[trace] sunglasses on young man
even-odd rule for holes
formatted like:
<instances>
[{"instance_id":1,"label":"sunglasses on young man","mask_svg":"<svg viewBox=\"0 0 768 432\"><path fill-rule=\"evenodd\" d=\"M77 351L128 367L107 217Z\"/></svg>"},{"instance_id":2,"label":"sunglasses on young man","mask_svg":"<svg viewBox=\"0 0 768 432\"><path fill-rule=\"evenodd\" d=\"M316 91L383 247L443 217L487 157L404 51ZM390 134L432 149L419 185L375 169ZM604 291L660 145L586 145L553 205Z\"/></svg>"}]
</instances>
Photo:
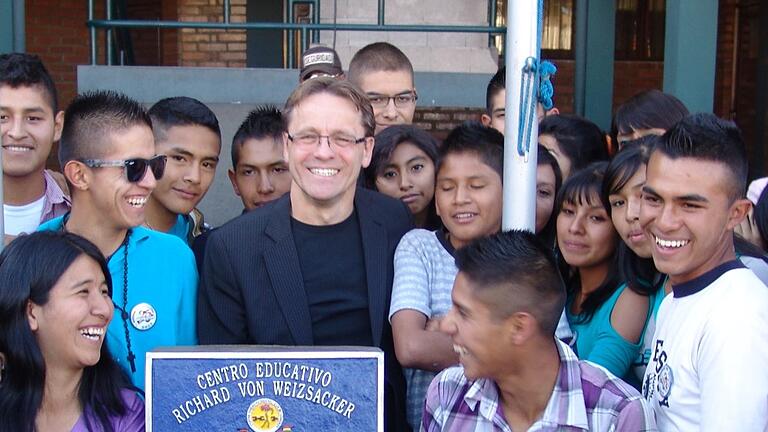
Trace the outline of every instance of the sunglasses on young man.
<instances>
[{"instance_id":1,"label":"sunglasses on young man","mask_svg":"<svg viewBox=\"0 0 768 432\"><path fill-rule=\"evenodd\" d=\"M134 158L122 160L81 159L80 162L91 168L114 167L123 167L128 181L132 183L140 182L144 177L148 168L151 170L156 180L161 179L164 173L167 157L164 155L159 155L150 159L138 158Z\"/></svg>"}]
</instances>

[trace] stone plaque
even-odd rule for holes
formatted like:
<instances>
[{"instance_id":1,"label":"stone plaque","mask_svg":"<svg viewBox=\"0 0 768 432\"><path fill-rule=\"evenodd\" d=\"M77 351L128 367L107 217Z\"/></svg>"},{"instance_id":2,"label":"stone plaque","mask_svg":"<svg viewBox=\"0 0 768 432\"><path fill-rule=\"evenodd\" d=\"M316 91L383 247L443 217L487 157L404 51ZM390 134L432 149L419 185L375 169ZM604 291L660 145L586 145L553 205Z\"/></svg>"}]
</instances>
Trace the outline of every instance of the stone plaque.
<instances>
[{"instance_id":1,"label":"stone plaque","mask_svg":"<svg viewBox=\"0 0 768 432\"><path fill-rule=\"evenodd\" d=\"M168 432L179 431L228 432L383 431L383 405L384 367L383 353L377 348L343 347L202 346L194 347L160 349L147 353L146 400L146 431Z\"/></svg>"}]
</instances>

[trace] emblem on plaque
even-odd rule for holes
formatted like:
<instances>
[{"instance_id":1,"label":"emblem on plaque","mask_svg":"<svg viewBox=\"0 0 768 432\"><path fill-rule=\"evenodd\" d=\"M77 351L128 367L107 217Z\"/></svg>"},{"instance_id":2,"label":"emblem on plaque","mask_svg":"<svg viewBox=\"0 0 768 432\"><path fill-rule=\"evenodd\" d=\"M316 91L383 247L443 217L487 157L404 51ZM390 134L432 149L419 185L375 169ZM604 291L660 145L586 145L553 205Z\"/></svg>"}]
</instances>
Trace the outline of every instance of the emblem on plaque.
<instances>
[{"instance_id":1,"label":"emblem on plaque","mask_svg":"<svg viewBox=\"0 0 768 432\"><path fill-rule=\"evenodd\" d=\"M267 398L262 398L252 402L247 411L247 421L250 428L256 432L277 432L283 422L284 418L283 412L281 406L274 400Z\"/></svg>"}]
</instances>

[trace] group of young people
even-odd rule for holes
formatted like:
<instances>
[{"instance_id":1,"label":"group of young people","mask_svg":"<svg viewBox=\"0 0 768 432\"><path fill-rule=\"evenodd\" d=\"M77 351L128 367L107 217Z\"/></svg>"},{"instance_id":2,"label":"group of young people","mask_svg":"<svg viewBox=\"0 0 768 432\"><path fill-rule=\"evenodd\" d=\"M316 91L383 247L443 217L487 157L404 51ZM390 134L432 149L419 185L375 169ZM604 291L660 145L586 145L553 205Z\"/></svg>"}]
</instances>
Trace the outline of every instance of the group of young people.
<instances>
[{"instance_id":1,"label":"group of young people","mask_svg":"<svg viewBox=\"0 0 768 432\"><path fill-rule=\"evenodd\" d=\"M223 137L215 114L201 102L184 96L160 100L148 110L119 92L99 91L79 95L60 112L55 87L39 58L25 54L0 55L0 106L7 247L0 257L0 431L138 431L144 428L145 354L156 347L204 344L339 345L380 347L385 355L385 427L387 431L650 430L765 430L768 426L768 316L768 271L760 235L768 225L768 193L754 203L747 200L747 158L738 127L710 114L690 115L680 100L656 90L640 93L618 108L609 137L591 121L539 106L535 232L501 232L505 87L503 67L488 83L486 114L453 129L442 142L412 124L418 96L409 59L391 43L373 43L356 52L345 75L334 50L317 46L304 53L299 83L282 109L265 106L252 110L233 136L229 177L243 204L243 214L215 229L207 225L197 207L211 185L219 163ZM56 140L61 174L46 169L46 161Z\"/></svg>"}]
</instances>

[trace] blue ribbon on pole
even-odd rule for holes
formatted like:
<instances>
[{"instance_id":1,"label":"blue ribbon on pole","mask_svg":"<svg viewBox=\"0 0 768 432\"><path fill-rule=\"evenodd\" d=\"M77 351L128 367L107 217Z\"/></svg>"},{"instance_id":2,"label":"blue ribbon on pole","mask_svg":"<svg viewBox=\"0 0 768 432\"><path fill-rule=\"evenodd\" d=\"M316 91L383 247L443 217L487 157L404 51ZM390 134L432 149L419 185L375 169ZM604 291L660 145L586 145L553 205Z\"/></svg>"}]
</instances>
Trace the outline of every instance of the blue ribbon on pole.
<instances>
[{"instance_id":1,"label":"blue ribbon on pole","mask_svg":"<svg viewBox=\"0 0 768 432\"><path fill-rule=\"evenodd\" d=\"M518 143L518 155L527 156L530 151L530 144L537 102L540 102L545 110L553 109L553 104L554 89L550 79L557 71L555 65L548 61L541 61L536 57L528 57L522 70L520 109ZM543 0L539 0L538 9L538 33L536 54L540 57L540 48L543 23Z\"/></svg>"}]
</instances>

